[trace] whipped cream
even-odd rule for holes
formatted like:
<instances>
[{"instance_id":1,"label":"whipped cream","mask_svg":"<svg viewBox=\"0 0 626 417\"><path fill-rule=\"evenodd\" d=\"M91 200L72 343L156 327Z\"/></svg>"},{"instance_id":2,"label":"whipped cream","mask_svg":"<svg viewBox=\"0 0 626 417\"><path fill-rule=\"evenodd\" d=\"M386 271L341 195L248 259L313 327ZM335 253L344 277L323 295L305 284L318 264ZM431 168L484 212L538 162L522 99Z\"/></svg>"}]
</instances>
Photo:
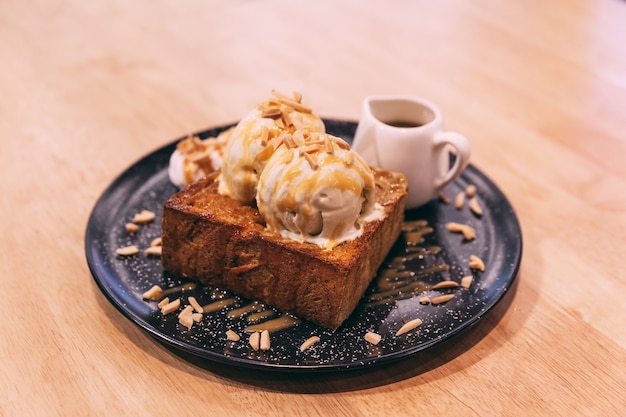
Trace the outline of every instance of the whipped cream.
<instances>
[{"instance_id":1,"label":"whipped cream","mask_svg":"<svg viewBox=\"0 0 626 417\"><path fill-rule=\"evenodd\" d=\"M216 170L220 169L222 165L224 149L232 130L232 128L220 133L217 137L212 137L202 140L195 136L190 136L177 144L176 149L170 157L168 169L169 180L179 188L184 187Z\"/></svg>"},{"instance_id":2,"label":"whipped cream","mask_svg":"<svg viewBox=\"0 0 626 417\"><path fill-rule=\"evenodd\" d=\"M259 211L266 221L268 229L276 232L287 238L314 243L325 249L330 249L343 242L355 239L363 233L365 223L383 217L383 208L375 203L375 183L373 171L342 139L328 134L311 133L304 146L289 146L292 141L284 140L271 156L260 176L256 198Z\"/></svg>"}]
</instances>

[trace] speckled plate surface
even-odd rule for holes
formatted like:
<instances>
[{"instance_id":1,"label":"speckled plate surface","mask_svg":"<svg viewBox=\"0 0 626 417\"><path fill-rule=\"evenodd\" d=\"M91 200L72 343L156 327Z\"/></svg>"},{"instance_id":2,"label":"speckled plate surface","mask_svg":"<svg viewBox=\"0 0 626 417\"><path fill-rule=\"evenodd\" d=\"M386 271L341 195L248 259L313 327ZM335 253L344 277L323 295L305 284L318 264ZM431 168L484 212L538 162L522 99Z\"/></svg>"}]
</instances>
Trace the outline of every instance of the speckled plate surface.
<instances>
[{"instance_id":1,"label":"speckled plate surface","mask_svg":"<svg viewBox=\"0 0 626 417\"><path fill-rule=\"evenodd\" d=\"M177 314L162 315L156 303L142 300L142 294L153 285L169 288L188 283L164 272L159 259L142 253L124 258L115 255L116 248L132 244L144 249L160 234L162 205L177 189L168 181L167 166L177 140L139 160L119 176L105 191L97 202L88 222L85 240L86 258L95 281L105 296L123 315L161 341L188 353L219 362L258 369L301 371L341 370L387 363L430 348L465 331L487 314L501 299L515 280L521 260L522 238L518 221L512 207L497 186L471 164L458 180L443 190L451 198L472 183L478 188L478 200L484 211L483 217L474 216L467 206L458 211L453 204L435 201L417 210L406 211L407 224L419 219L427 220L427 226L419 226L418 234L423 236L423 243L400 237L382 269L395 269L385 278L375 279L351 317L335 333L305 321L294 327L271 333L271 350L257 352L250 347L244 330L248 323L246 315L230 319L228 312L251 302L239 298L227 308L204 314L203 320L189 329L178 323ZM188 297L193 296L204 306L229 295L201 285L170 297L180 297L184 306ZM144 208L157 214L155 221L141 226L138 232L130 235L123 226ZM328 132L351 141L356 127L354 122L325 120ZM448 232L447 222L467 223L476 229L476 238L467 242L461 234ZM461 281L461 277L474 276L470 288L431 289L432 285L443 280ZM395 336L402 323L416 318L423 320L419 327L401 336ZM420 303L422 296L432 298L446 294L455 294L450 301L437 305ZM470 254L480 257L487 267L484 272L471 270L468 265ZM314 334L321 340L304 352L299 351L301 344ZM368 330L379 334L383 337L376 346L363 338ZM202 138L215 135L230 126L224 126L197 133ZM243 336L239 342L227 341L225 335L229 328Z\"/></svg>"}]
</instances>

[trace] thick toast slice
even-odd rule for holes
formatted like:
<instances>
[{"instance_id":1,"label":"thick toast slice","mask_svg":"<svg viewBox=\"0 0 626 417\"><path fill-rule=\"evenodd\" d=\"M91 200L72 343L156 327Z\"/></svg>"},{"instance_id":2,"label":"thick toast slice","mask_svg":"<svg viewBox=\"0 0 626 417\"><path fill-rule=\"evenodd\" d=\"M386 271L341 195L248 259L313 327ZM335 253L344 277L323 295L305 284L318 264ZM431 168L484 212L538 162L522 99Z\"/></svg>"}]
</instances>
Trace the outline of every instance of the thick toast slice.
<instances>
[{"instance_id":1,"label":"thick toast slice","mask_svg":"<svg viewBox=\"0 0 626 417\"><path fill-rule=\"evenodd\" d=\"M343 243L327 251L314 244L295 241L266 230L263 220L256 207L245 205L231 198L218 193L218 172L209 175L172 196L164 205L162 231L162 264L167 272L202 282L206 285L226 289L245 298L257 300L335 331L352 313L391 248L401 233L406 196L407 180L402 174L375 169L376 188L376 200L383 208L385 214L382 219L367 223L361 236L355 240Z\"/></svg>"}]
</instances>

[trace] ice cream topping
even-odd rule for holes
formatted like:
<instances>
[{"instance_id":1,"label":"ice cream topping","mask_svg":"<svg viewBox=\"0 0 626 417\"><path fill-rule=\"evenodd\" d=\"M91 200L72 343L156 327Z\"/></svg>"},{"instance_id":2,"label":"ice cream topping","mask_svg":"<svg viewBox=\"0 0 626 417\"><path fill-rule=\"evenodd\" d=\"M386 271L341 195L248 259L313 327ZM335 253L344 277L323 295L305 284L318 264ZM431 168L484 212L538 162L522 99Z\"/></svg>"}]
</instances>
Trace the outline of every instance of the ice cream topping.
<instances>
[{"instance_id":1,"label":"ice cream topping","mask_svg":"<svg viewBox=\"0 0 626 417\"><path fill-rule=\"evenodd\" d=\"M292 98L274 91L272 97L251 110L237 125L216 137L203 140L193 136L181 141L170 158L169 173L171 181L180 187L187 185L205 175L221 168L218 192L246 204L256 204L269 229L287 238L314 243L327 250L343 242L355 239L362 234L366 222L382 217L383 208L376 204L374 172L365 162L344 140L326 133L323 121L301 102L301 96L295 92Z\"/></svg>"},{"instance_id":2,"label":"ice cream topping","mask_svg":"<svg viewBox=\"0 0 626 417\"><path fill-rule=\"evenodd\" d=\"M283 144L277 148L267 163L260 177L256 199L259 211L265 219L268 228L288 238L314 243L326 249L331 249L338 244L358 237L362 232L365 223L381 216L382 212L375 205L375 184L373 172L360 156L350 149L349 145L341 139L328 134L308 133L297 130L293 137L304 136L304 145L296 146L297 140L283 140Z\"/></svg>"},{"instance_id":3,"label":"ice cream topping","mask_svg":"<svg viewBox=\"0 0 626 417\"><path fill-rule=\"evenodd\" d=\"M300 103L301 98L298 94L293 98L288 97L274 91L273 98L260 104L238 123L233 131L225 149L220 180L219 192L247 204L252 203L255 199L257 185L261 172L280 141L279 136L287 134L291 134L297 129L301 129L311 132L325 132L325 127L322 120L312 113L310 109Z\"/></svg>"}]
</instances>

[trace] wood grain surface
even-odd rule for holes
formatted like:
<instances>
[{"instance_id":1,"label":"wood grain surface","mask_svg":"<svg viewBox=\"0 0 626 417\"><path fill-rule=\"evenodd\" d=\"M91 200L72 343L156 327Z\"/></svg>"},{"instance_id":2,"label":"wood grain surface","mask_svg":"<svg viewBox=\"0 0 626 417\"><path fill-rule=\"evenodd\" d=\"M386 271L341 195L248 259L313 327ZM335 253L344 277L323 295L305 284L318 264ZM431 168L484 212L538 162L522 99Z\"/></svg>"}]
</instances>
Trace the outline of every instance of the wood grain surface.
<instances>
[{"instance_id":1,"label":"wood grain surface","mask_svg":"<svg viewBox=\"0 0 626 417\"><path fill-rule=\"evenodd\" d=\"M626 410L626 2L618 0L493 1L258 1L6 1L0 2L0 213L3 319L0 323L0 416L142 415L285 416L439 415L456 416L576 415L618 416ZM427 352L388 366L351 372L307 375L250 371L194 358L171 350L132 324L107 301L92 279L84 255L84 235L88 217L98 197L119 173L149 152L189 132L236 121L274 89L300 92L320 116L358 120L362 98L372 94L414 94L440 105L447 128L465 133L472 141L472 162L504 191L518 214L524 237L524 254L517 282L499 306L464 335Z\"/></svg>"}]
</instances>

